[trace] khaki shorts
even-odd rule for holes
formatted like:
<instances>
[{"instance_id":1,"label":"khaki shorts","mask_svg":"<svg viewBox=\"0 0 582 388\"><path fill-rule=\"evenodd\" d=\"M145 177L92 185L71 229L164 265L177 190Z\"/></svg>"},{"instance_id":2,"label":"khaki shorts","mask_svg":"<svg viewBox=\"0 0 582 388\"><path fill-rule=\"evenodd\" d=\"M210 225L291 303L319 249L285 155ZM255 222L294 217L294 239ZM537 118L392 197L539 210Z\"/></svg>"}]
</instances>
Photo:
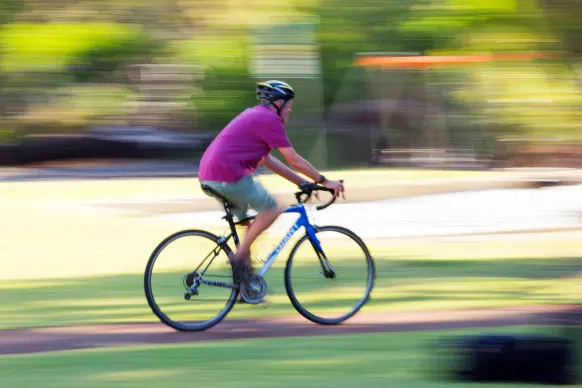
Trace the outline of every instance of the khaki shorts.
<instances>
[{"instance_id":1,"label":"khaki shorts","mask_svg":"<svg viewBox=\"0 0 582 388\"><path fill-rule=\"evenodd\" d=\"M279 208L275 200L260 183L255 181L251 176L246 176L235 182L200 181L200 183L208 186L226 198L231 205L231 210L233 214L239 221L248 217L248 210L252 209L258 212L266 210ZM216 198L222 201L222 199L210 193L205 194Z\"/></svg>"}]
</instances>

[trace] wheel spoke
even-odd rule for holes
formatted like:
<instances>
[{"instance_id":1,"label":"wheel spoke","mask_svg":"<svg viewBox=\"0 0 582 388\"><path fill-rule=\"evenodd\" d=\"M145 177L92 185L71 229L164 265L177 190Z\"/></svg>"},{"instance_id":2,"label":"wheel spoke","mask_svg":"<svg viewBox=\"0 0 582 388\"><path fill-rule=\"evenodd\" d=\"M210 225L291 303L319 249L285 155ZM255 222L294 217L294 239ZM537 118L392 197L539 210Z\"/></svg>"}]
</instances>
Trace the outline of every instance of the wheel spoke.
<instances>
[{"instance_id":1,"label":"wheel spoke","mask_svg":"<svg viewBox=\"0 0 582 388\"><path fill-rule=\"evenodd\" d=\"M232 283L232 268L228 259L231 250L225 242L219 243L219 237L207 232L196 230L189 230L173 234L160 243L153 252L148 262L144 276L144 286L148 303L153 312L163 323L177 330L186 331L204 330L220 322L232 308L238 295L238 289ZM200 263L196 265L196 255L200 257ZM210 252L202 258L201 252ZM196 268L193 272L190 268Z\"/></svg>"},{"instance_id":2,"label":"wheel spoke","mask_svg":"<svg viewBox=\"0 0 582 388\"><path fill-rule=\"evenodd\" d=\"M217 257L221 250L221 246L217 246L208 254L196 268L193 272L197 272L202 276L206 271L214 259ZM211 255L215 255L213 257L210 261L210 263L208 263L203 271L199 271L199 269L208 259Z\"/></svg>"},{"instance_id":3,"label":"wheel spoke","mask_svg":"<svg viewBox=\"0 0 582 388\"><path fill-rule=\"evenodd\" d=\"M320 244L313 243L307 235L301 238L292 250L285 269L285 282L287 293L293 305L298 312L308 319L321 324L337 324L342 322L356 314L368 300L372 290L375 271L372 257L362 240L352 232L345 228L333 226L318 227L316 236ZM321 245L321 251L316 249L316 245Z\"/></svg>"}]
</instances>

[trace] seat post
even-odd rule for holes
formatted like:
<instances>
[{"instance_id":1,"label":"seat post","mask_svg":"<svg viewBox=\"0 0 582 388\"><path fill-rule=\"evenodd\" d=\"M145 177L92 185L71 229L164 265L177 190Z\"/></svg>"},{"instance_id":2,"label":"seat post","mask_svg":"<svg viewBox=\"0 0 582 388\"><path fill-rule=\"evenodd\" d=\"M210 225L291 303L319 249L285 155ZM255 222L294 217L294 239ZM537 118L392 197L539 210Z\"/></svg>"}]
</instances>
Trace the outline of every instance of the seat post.
<instances>
[{"instance_id":1,"label":"seat post","mask_svg":"<svg viewBox=\"0 0 582 388\"><path fill-rule=\"evenodd\" d=\"M236 230L236 226L234 222L234 218L232 213L230 207L229 203L227 201L223 201L223 204L226 215L223 217L227 222L228 223L236 245L239 245L239 239L238 234Z\"/></svg>"},{"instance_id":2,"label":"seat post","mask_svg":"<svg viewBox=\"0 0 582 388\"><path fill-rule=\"evenodd\" d=\"M210 196L215 198L222 202L226 215L221 219L225 219L228 223L233 237L236 245L240 244L239 243L239 238L236 229L233 215L231 211L231 206L228 201L227 198L222 195L207 185L203 184L202 183L201 187L204 192Z\"/></svg>"}]
</instances>

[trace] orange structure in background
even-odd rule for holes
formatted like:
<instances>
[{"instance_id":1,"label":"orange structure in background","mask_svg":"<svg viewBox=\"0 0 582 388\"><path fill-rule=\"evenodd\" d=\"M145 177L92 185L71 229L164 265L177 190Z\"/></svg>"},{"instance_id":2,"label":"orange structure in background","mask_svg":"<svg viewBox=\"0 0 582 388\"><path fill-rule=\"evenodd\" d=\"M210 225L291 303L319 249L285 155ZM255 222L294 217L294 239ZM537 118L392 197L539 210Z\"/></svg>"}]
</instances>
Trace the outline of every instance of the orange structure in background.
<instances>
[{"instance_id":1,"label":"orange structure in background","mask_svg":"<svg viewBox=\"0 0 582 388\"><path fill-rule=\"evenodd\" d=\"M357 58L353 63L355 66L372 67L427 67L439 65L446 65L489 62L493 61L514 60L525 60L554 57L558 56L557 54L543 53L509 53L505 54L462 55L408 56L390 56L382 55L378 56L368 55Z\"/></svg>"}]
</instances>

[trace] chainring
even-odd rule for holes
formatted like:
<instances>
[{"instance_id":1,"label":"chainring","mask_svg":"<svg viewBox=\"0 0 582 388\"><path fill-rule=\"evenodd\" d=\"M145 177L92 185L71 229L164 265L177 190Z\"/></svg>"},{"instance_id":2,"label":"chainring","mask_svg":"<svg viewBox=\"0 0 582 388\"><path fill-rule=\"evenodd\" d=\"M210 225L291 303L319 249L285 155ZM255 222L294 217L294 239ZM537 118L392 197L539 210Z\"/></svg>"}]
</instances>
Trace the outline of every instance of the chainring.
<instances>
[{"instance_id":1,"label":"chainring","mask_svg":"<svg viewBox=\"0 0 582 388\"><path fill-rule=\"evenodd\" d=\"M265 280L261 277L257 275L251 275L246 282L241 284L240 291L241 296L246 303L253 304L258 304L262 303L267 293L267 284Z\"/></svg>"}]
</instances>

